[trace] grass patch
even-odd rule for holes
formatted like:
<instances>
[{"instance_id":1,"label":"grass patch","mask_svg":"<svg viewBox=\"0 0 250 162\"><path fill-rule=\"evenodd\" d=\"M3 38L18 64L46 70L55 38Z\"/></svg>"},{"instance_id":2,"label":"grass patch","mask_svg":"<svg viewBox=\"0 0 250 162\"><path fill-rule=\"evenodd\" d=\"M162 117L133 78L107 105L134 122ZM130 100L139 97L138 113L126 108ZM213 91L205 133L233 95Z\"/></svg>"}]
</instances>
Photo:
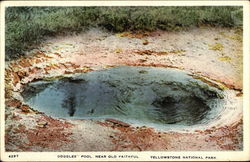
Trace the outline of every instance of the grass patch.
<instances>
[{"instance_id":1,"label":"grass patch","mask_svg":"<svg viewBox=\"0 0 250 162\"><path fill-rule=\"evenodd\" d=\"M228 56L225 56L217 58L221 61L230 61L231 59L232 58Z\"/></svg>"},{"instance_id":2,"label":"grass patch","mask_svg":"<svg viewBox=\"0 0 250 162\"><path fill-rule=\"evenodd\" d=\"M207 45L211 48L209 48L210 50L221 51L225 48L224 47L221 43L216 43L212 45Z\"/></svg>"},{"instance_id":3,"label":"grass patch","mask_svg":"<svg viewBox=\"0 0 250 162\"><path fill-rule=\"evenodd\" d=\"M180 7L182 6L174 7L175 6L167 7L142 7L135 6L133 7L8 7L5 12L6 18L5 26L6 31L5 46L6 60L10 60L16 58L24 54L25 51L36 47L46 36L53 36L57 34L73 33L77 33L92 27L99 27L114 32L148 31L152 31L157 29L173 31L186 29L193 26L210 25L215 26L234 27L242 25L242 7L226 6L214 6ZM143 37L144 35L139 33L136 37ZM131 34L126 33L130 36Z\"/></svg>"},{"instance_id":4,"label":"grass patch","mask_svg":"<svg viewBox=\"0 0 250 162\"><path fill-rule=\"evenodd\" d=\"M243 31L241 30L236 29L235 34L231 35L228 35L223 32L220 32L219 34L226 38L233 40L235 40L241 42L243 41Z\"/></svg>"},{"instance_id":5,"label":"grass patch","mask_svg":"<svg viewBox=\"0 0 250 162\"><path fill-rule=\"evenodd\" d=\"M120 48L117 48L113 51L116 53L120 53L124 51Z\"/></svg>"}]
</instances>

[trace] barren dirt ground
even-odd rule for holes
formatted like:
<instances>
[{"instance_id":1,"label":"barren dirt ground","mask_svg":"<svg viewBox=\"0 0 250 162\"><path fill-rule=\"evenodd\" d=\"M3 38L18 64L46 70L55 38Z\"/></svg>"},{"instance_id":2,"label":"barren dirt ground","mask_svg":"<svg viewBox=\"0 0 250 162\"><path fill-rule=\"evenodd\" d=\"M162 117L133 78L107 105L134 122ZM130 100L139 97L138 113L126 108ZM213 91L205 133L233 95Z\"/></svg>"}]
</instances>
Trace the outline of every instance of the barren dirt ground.
<instances>
[{"instance_id":1,"label":"barren dirt ground","mask_svg":"<svg viewBox=\"0 0 250 162\"><path fill-rule=\"evenodd\" d=\"M195 28L187 31L173 32L160 31L150 32L122 33L116 34L110 33L97 29L93 29L76 35L60 36L54 38L50 38L43 42L38 49L27 52L27 56L11 62L6 62L5 75L6 103L5 118L5 147L7 151L128 151L163 150L167 151L208 150L214 151L219 150L242 150L242 109L238 109L226 118L217 119L221 121L212 123L201 129L177 131L159 130L145 126L137 126L111 119L97 121L95 120L70 120L53 118L36 111L24 104L20 92L22 91L23 85L36 79L60 76L65 74L80 73L123 65L136 66L168 67L182 69L221 83L226 87L237 91L237 98L242 98L242 70L243 66L242 37L241 32L235 29L204 27L200 28Z\"/></svg>"}]
</instances>

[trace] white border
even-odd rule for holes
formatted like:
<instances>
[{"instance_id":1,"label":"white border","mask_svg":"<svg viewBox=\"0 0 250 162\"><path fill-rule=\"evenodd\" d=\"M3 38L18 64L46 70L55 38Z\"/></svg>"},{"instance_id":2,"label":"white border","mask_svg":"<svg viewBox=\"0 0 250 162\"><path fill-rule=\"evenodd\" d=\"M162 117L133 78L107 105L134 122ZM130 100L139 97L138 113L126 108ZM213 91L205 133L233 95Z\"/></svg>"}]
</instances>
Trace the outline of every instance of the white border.
<instances>
[{"instance_id":1,"label":"white border","mask_svg":"<svg viewBox=\"0 0 250 162\"><path fill-rule=\"evenodd\" d=\"M1 143L1 160L4 161L97 161L95 160L104 161L154 161L149 157L152 156L201 156L205 159L205 156L216 156L216 161L226 161L230 160L234 161L245 160L250 160L249 152L250 152L249 148L250 144L249 139L249 93L249 39L249 16L249 1L108 1L40 1L5 1L1 3L1 74L0 78L1 84L1 96ZM172 152L161 152L159 151L155 152L151 151L143 152L4 152L4 87L4 64L5 66L4 57L4 8L7 6L111 6L109 5L116 6L243 6L244 14L244 35L243 42L244 58L243 77L244 81L243 85L244 101L243 117L244 129L244 142L243 151L212 151L214 152L206 151ZM139 159L131 159L111 158L95 159L97 158L88 159L80 158L81 155L90 155L93 157L96 155L104 155L108 156L119 155L136 155L140 157ZM74 159L66 158L57 158L57 155L78 155L79 157ZM19 158L8 158L9 155L14 155L18 153ZM185 161L201 161L201 159L190 159ZM159 159L156 161L165 161L168 159ZM175 159L170 159L171 161L175 161ZM185 159L176 159L183 161ZM212 158L207 160L212 161Z\"/></svg>"}]
</instances>

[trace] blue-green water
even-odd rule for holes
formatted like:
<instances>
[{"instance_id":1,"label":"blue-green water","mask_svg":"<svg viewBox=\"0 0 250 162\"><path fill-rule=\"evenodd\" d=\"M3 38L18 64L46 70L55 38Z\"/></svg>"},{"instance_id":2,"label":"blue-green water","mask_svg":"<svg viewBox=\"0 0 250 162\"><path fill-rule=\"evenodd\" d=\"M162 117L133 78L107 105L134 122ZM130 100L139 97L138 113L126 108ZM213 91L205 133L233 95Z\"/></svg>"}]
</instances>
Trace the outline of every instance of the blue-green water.
<instances>
[{"instance_id":1,"label":"blue-green water","mask_svg":"<svg viewBox=\"0 0 250 162\"><path fill-rule=\"evenodd\" d=\"M170 124L193 125L201 122L211 110L209 103L214 100L218 101L223 100L218 97L221 92L217 89L208 85L202 81L194 79L182 71L174 69L145 67L135 67L124 66L81 74L76 74L71 77L50 81L40 81L32 82L26 85L22 94L25 102L33 108L54 117L69 118L101 118L112 117L117 119L130 120L136 120L141 122L145 122L165 124Z\"/></svg>"}]
</instances>

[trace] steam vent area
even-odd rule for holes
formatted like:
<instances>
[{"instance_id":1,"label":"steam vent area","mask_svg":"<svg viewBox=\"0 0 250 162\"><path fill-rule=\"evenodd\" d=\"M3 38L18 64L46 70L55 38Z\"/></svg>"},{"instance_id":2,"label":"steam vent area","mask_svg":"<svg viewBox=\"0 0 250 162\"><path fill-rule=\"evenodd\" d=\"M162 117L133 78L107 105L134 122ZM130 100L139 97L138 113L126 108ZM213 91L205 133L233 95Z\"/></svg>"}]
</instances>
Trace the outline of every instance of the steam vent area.
<instances>
[{"instance_id":1,"label":"steam vent area","mask_svg":"<svg viewBox=\"0 0 250 162\"><path fill-rule=\"evenodd\" d=\"M130 32L112 33L97 28L93 28L77 34L66 34L46 38L39 46L26 52L24 56L11 61L6 61L5 73L5 151L43 151L47 152L66 151L82 152L87 151L224 151L233 150L240 151L243 147L242 115L243 107L242 72L242 34L237 29L205 26L201 28L196 28L172 32L159 30L151 32Z\"/></svg>"}]
</instances>

